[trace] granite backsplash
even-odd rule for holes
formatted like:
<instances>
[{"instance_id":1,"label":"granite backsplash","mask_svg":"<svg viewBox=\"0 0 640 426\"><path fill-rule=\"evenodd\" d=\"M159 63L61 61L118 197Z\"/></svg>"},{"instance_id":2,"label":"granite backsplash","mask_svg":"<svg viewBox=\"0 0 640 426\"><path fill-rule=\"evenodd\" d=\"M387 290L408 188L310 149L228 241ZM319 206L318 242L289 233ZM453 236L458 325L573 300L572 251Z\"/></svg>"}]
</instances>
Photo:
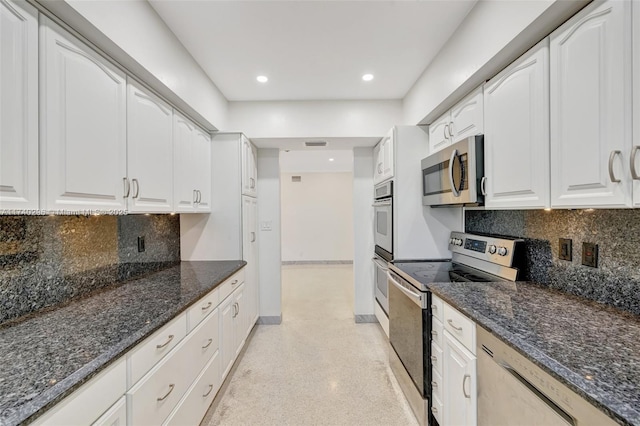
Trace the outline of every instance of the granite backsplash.
<instances>
[{"instance_id":1,"label":"granite backsplash","mask_svg":"<svg viewBox=\"0 0 640 426\"><path fill-rule=\"evenodd\" d=\"M128 215L124 216L0 216L0 324L7 322L42 309L58 305L128 279L175 265L180 261L180 233L179 216L165 215ZM144 236L145 245L143 253L138 251L138 236Z\"/></svg>"},{"instance_id":2,"label":"granite backsplash","mask_svg":"<svg viewBox=\"0 0 640 426\"><path fill-rule=\"evenodd\" d=\"M526 239L526 266L523 270L521 279L540 283L555 289L581 296L640 315L640 231L640 209L618 210L536 210L516 211L512 210L496 211L466 210L465 215L465 228L466 232L496 234ZM594 268L582 265L582 242L598 244L598 267ZM559 237L572 239L573 253L571 261L559 260Z\"/></svg>"}]
</instances>

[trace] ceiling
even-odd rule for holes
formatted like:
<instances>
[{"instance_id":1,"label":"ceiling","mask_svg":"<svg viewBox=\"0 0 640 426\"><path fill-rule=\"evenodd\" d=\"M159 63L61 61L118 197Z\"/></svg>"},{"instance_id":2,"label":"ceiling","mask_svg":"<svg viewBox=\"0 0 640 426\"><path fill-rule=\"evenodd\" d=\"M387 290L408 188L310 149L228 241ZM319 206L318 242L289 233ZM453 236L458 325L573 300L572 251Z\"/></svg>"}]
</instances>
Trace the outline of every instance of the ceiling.
<instances>
[{"instance_id":1,"label":"ceiling","mask_svg":"<svg viewBox=\"0 0 640 426\"><path fill-rule=\"evenodd\" d=\"M269 1L148 0L153 7L229 101L287 100L402 99L474 5L476 0L412 1ZM374 80L365 83L361 78L364 73L374 74ZM264 84L256 81L257 75L266 75L270 80Z\"/></svg>"},{"instance_id":2,"label":"ceiling","mask_svg":"<svg viewBox=\"0 0 640 426\"><path fill-rule=\"evenodd\" d=\"M329 173L342 172L353 172L353 151L343 150L306 151L296 150L282 150L280 153L280 169L281 173L296 173L319 172Z\"/></svg>"}]
</instances>

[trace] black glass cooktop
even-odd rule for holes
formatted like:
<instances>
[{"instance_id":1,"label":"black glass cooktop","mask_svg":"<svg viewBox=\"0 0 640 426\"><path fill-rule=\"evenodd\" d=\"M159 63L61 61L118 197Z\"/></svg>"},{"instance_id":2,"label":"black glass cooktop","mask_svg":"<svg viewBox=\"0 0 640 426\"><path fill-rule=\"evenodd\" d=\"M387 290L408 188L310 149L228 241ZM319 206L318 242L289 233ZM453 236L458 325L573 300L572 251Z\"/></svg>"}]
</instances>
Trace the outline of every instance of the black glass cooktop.
<instances>
[{"instance_id":1,"label":"black glass cooktop","mask_svg":"<svg viewBox=\"0 0 640 426\"><path fill-rule=\"evenodd\" d=\"M393 263L394 269L400 270L400 275L412 284L423 291L427 291L427 285L431 283L442 282L487 282L499 280L499 278L470 267L452 262L448 260L429 260L425 261L397 261Z\"/></svg>"}]
</instances>

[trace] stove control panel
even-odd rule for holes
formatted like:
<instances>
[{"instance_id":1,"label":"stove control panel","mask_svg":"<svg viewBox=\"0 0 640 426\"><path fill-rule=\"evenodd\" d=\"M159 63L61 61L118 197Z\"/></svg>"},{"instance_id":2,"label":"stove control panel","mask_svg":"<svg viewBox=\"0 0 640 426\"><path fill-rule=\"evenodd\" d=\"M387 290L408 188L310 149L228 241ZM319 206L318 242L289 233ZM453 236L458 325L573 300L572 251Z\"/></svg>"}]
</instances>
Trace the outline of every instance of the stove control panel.
<instances>
[{"instance_id":1,"label":"stove control panel","mask_svg":"<svg viewBox=\"0 0 640 426\"><path fill-rule=\"evenodd\" d=\"M458 232L452 232L449 242L449 248L452 252L462 254L504 266L511 267L514 259L514 254L517 246L524 242L522 239L512 239L462 233Z\"/></svg>"}]
</instances>

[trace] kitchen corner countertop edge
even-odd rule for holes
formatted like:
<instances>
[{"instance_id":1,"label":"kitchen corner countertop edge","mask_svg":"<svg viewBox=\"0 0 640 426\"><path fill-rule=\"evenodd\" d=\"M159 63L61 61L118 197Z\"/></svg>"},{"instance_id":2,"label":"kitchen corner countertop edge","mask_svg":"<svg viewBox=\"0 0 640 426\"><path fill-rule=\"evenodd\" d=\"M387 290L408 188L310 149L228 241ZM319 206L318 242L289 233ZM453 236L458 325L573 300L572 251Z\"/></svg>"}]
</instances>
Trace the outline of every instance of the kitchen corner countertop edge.
<instances>
[{"instance_id":1,"label":"kitchen corner countertop edge","mask_svg":"<svg viewBox=\"0 0 640 426\"><path fill-rule=\"evenodd\" d=\"M640 317L575 296L569 295L532 282L457 283L431 283L427 285L433 293L483 327L620 424L631 425L640 425L640 339Z\"/></svg>"},{"instance_id":2,"label":"kitchen corner countertop edge","mask_svg":"<svg viewBox=\"0 0 640 426\"><path fill-rule=\"evenodd\" d=\"M33 422L45 412L113 363L131 349L188 308L246 265L243 260L182 262L174 266L118 285L54 309L35 314L13 325L0 327L0 424L4 426Z\"/></svg>"}]
</instances>

